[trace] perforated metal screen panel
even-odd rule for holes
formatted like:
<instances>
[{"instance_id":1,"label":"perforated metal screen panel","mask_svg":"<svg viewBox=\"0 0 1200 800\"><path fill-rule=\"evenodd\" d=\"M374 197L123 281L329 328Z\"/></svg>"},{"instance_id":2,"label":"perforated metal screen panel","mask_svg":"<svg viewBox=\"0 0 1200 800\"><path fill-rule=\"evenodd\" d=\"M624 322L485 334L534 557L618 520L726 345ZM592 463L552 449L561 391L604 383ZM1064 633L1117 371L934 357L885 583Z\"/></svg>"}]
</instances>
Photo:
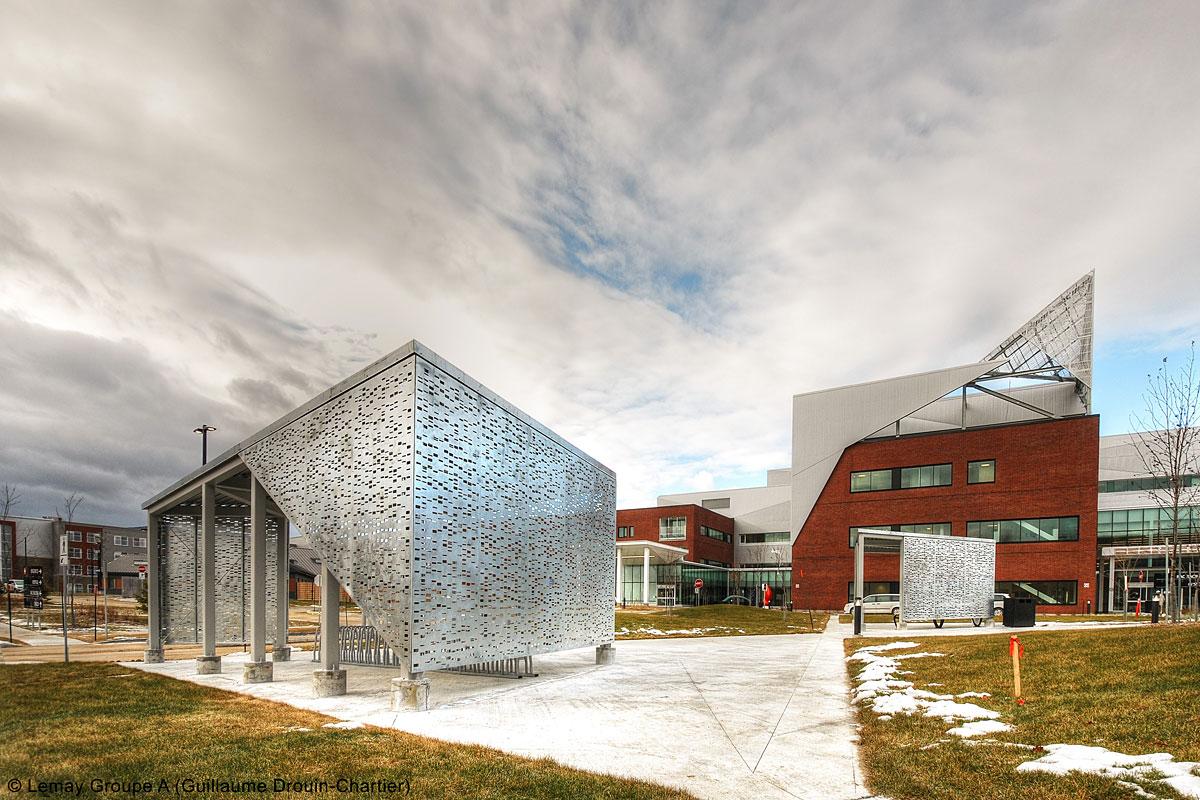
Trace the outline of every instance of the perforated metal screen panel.
<instances>
[{"instance_id":1,"label":"perforated metal screen panel","mask_svg":"<svg viewBox=\"0 0 1200 800\"><path fill-rule=\"evenodd\" d=\"M615 477L451 368L414 354L351 387L241 451L243 461L293 523L308 536L322 558L392 648L415 672L604 643L613 640Z\"/></svg>"},{"instance_id":2,"label":"perforated metal screen panel","mask_svg":"<svg viewBox=\"0 0 1200 800\"><path fill-rule=\"evenodd\" d=\"M168 642L199 642L202 629L198 549L200 545L199 517L188 514L169 514L160 519L160 533L165 544L162 555L161 594L164 640ZM221 642L244 642L249 640L251 605L250 576L250 524L244 509L233 508L233 512L216 516L216 581L217 640ZM277 596L275 539L280 526L275 518L269 517L267 523L266 573L267 637L274 638L276 600Z\"/></svg>"},{"instance_id":3,"label":"perforated metal screen panel","mask_svg":"<svg viewBox=\"0 0 1200 800\"><path fill-rule=\"evenodd\" d=\"M615 478L437 367L421 359L417 369L417 410L412 669L421 670L542 653L608 642L613 639L613 566L615 558Z\"/></svg>"},{"instance_id":4,"label":"perforated metal screen panel","mask_svg":"<svg viewBox=\"0 0 1200 800\"><path fill-rule=\"evenodd\" d=\"M993 616L995 580L995 543L991 540L954 536L939 537L904 537L901 549L901 578L902 618L904 622L925 621L936 619L981 618L989 619Z\"/></svg>"},{"instance_id":5,"label":"perforated metal screen panel","mask_svg":"<svg viewBox=\"0 0 1200 800\"><path fill-rule=\"evenodd\" d=\"M307 535L323 561L396 653L409 651L413 472L414 358L408 358L353 387L242 451L242 459L295 526Z\"/></svg>"}]
</instances>

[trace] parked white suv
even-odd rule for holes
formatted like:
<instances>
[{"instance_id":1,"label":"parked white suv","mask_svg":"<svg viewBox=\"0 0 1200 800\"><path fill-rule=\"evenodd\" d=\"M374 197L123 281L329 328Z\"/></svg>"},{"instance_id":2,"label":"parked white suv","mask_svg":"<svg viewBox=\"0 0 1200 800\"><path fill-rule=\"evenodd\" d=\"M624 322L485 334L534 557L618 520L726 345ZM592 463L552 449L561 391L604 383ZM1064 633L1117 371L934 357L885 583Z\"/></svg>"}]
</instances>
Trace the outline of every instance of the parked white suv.
<instances>
[{"instance_id":1,"label":"parked white suv","mask_svg":"<svg viewBox=\"0 0 1200 800\"><path fill-rule=\"evenodd\" d=\"M876 594L863 597L863 614L894 614L898 612L900 598L899 594ZM853 613L854 603L848 603L844 606L843 613Z\"/></svg>"}]
</instances>

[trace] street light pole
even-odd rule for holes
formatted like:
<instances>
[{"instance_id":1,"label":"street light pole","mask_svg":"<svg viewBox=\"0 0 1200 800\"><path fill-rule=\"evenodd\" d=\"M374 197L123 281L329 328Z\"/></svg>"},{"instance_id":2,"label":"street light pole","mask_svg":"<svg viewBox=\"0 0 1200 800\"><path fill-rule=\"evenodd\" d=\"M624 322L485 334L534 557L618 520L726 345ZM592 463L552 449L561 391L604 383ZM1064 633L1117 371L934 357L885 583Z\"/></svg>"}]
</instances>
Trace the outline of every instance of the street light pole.
<instances>
[{"instance_id":1,"label":"street light pole","mask_svg":"<svg viewBox=\"0 0 1200 800\"><path fill-rule=\"evenodd\" d=\"M202 464L207 464L207 436L210 431L215 431L216 428L207 424L204 424L196 428L192 432L201 434L202 438Z\"/></svg>"}]
</instances>

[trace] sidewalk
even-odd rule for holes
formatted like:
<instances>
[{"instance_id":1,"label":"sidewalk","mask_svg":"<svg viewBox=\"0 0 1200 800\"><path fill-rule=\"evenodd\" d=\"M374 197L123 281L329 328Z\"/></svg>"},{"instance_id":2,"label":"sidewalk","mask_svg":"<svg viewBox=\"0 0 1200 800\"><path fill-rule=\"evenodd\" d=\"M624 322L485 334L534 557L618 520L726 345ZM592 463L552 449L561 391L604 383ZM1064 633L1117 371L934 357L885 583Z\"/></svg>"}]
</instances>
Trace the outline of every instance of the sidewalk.
<instances>
[{"instance_id":1,"label":"sidewalk","mask_svg":"<svg viewBox=\"0 0 1200 800\"><path fill-rule=\"evenodd\" d=\"M443 672L431 672L431 710L424 712L392 712L388 705L391 670L348 666L348 696L315 700L310 687L314 665L308 653L296 652L296 661L276 663L273 683L250 685L241 683L243 653L224 657L223 675L199 676L190 660L127 666L317 711L341 720L392 728L444 740L485 745L528 757L548 757L573 767L679 786L701 797L810 798L814 800L852 800L866 795L859 773L840 631L833 626L821 635L749 636L617 642L615 665L597 668L591 648L534 657L539 677L515 681Z\"/></svg>"}]
</instances>

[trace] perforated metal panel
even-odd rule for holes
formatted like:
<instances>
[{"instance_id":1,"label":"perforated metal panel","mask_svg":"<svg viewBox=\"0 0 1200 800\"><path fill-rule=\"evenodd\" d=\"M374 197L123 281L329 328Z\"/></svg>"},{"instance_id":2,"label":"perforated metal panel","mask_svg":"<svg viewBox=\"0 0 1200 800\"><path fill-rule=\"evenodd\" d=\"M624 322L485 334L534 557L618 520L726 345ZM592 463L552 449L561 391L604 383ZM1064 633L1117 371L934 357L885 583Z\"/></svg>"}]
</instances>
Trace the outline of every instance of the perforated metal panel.
<instances>
[{"instance_id":1,"label":"perforated metal panel","mask_svg":"<svg viewBox=\"0 0 1200 800\"><path fill-rule=\"evenodd\" d=\"M202 622L198 551L200 540L198 517L185 514L173 514L161 517L160 530L165 542L160 583L164 640L168 642L199 642L202 631ZM250 588L250 524L247 516L232 516L227 514L216 517L217 640L221 642L244 642L249 640L251 595ZM274 544L280 526L275 518L269 516L267 524L266 576L267 638L273 638L275 631L275 606L278 593Z\"/></svg>"},{"instance_id":2,"label":"perforated metal panel","mask_svg":"<svg viewBox=\"0 0 1200 800\"><path fill-rule=\"evenodd\" d=\"M368 378L242 451L242 459L295 526L307 535L324 562L396 652L408 653L411 581L412 469L414 389L413 357Z\"/></svg>"},{"instance_id":3,"label":"perforated metal panel","mask_svg":"<svg viewBox=\"0 0 1200 800\"><path fill-rule=\"evenodd\" d=\"M340 393L242 449L241 458L293 523L309 537L315 549L395 652L415 672L610 642L613 636L612 565L614 561L615 477L436 357L413 354L354 384L340 386Z\"/></svg>"},{"instance_id":4,"label":"perforated metal panel","mask_svg":"<svg viewBox=\"0 0 1200 800\"><path fill-rule=\"evenodd\" d=\"M993 616L995 580L995 541L956 536L932 537L904 537L901 548L901 578L902 618L904 622L925 621L936 619L981 618L989 619Z\"/></svg>"},{"instance_id":5,"label":"perforated metal panel","mask_svg":"<svg viewBox=\"0 0 1200 800\"><path fill-rule=\"evenodd\" d=\"M549 652L611 641L615 514L615 478L433 364L420 359L417 370L417 404L412 669L417 671Z\"/></svg>"}]
</instances>

